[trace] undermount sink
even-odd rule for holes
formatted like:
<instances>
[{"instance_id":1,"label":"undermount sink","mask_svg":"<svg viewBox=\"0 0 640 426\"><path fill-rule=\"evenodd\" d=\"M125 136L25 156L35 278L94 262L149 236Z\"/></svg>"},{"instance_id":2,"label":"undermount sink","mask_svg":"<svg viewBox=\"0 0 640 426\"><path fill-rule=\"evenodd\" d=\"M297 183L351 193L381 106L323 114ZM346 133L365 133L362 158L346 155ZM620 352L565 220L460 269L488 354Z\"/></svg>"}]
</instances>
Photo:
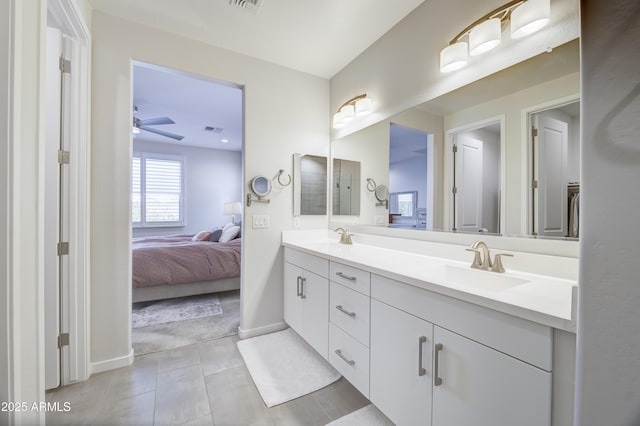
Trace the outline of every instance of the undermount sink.
<instances>
[{"instance_id":1,"label":"undermount sink","mask_svg":"<svg viewBox=\"0 0 640 426\"><path fill-rule=\"evenodd\" d=\"M467 268L445 264L429 268L430 275L436 280L441 281L459 286L470 287L483 290L492 291L502 291L530 282L526 280L498 273Z\"/></svg>"}]
</instances>

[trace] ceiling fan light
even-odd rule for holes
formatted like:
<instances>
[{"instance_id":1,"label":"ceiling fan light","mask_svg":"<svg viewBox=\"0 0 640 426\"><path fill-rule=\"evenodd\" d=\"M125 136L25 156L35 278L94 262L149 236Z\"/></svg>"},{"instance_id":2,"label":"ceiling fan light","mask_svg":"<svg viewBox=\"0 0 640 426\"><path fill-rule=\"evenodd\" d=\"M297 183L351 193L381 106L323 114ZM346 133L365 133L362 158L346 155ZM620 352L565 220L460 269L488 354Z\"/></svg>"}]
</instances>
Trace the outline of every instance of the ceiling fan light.
<instances>
[{"instance_id":1,"label":"ceiling fan light","mask_svg":"<svg viewBox=\"0 0 640 426\"><path fill-rule=\"evenodd\" d=\"M550 0L529 0L524 3L513 10L511 14L511 37L515 39L524 37L537 31L544 27L550 21Z\"/></svg>"},{"instance_id":2,"label":"ceiling fan light","mask_svg":"<svg viewBox=\"0 0 640 426\"><path fill-rule=\"evenodd\" d=\"M448 46L441 51L440 58L440 71L444 73L452 72L465 66L468 60L468 44L465 42L458 42Z\"/></svg>"},{"instance_id":3,"label":"ceiling fan light","mask_svg":"<svg viewBox=\"0 0 640 426\"><path fill-rule=\"evenodd\" d=\"M368 114L372 112L372 99L367 97L363 97L365 98L358 99L355 103L355 112L356 116L363 116Z\"/></svg>"},{"instance_id":4,"label":"ceiling fan light","mask_svg":"<svg viewBox=\"0 0 640 426\"><path fill-rule=\"evenodd\" d=\"M498 18L493 18L485 21L473 28L469 34L469 54L472 56L476 56L485 53L499 45L501 41L501 20Z\"/></svg>"},{"instance_id":5,"label":"ceiling fan light","mask_svg":"<svg viewBox=\"0 0 640 426\"><path fill-rule=\"evenodd\" d=\"M353 120L355 116L355 106L352 104L347 104L342 107L340 111L342 114L342 119L344 122L348 122Z\"/></svg>"}]
</instances>

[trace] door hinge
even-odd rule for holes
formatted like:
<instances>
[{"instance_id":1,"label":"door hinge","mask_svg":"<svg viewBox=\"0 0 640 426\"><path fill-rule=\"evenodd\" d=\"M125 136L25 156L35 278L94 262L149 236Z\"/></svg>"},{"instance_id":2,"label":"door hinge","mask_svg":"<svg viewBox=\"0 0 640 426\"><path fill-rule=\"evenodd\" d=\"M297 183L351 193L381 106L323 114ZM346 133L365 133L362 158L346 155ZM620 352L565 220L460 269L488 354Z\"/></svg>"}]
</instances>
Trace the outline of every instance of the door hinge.
<instances>
[{"instance_id":1,"label":"door hinge","mask_svg":"<svg viewBox=\"0 0 640 426\"><path fill-rule=\"evenodd\" d=\"M71 64L70 60L66 60L63 56L60 56L59 61L59 68L61 72L65 73L70 74L71 70Z\"/></svg>"},{"instance_id":2,"label":"door hinge","mask_svg":"<svg viewBox=\"0 0 640 426\"><path fill-rule=\"evenodd\" d=\"M454 195L457 194L457 187L453 186L455 187L452 187L452 192Z\"/></svg>"},{"instance_id":3,"label":"door hinge","mask_svg":"<svg viewBox=\"0 0 640 426\"><path fill-rule=\"evenodd\" d=\"M537 180L533 180L532 183L532 189L537 189L538 187L538 182Z\"/></svg>"},{"instance_id":4,"label":"door hinge","mask_svg":"<svg viewBox=\"0 0 640 426\"><path fill-rule=\"evenodd\" d=\"M69 151L59 150L58 153L58 163L61 164L69 164L70 162L70 153Z\"/></svg>"},{"instance_id":5,"label":"door hinge","mask_svg":"<svg viewBox=\"0 0 640 426\"><path fill-rule=\"evenodd\" d=\"M458 149L457 145L453 145L452 149L453 151L453 153L457 153Z\"/></svg>"},{"instance_id":6,"label":"door hinge","mask_svg":"<svg viewBox=\"0 0 640 426\"><path fill-rule=\"evenodd\" d=\"M69 253L69 243L67 242L59 242L57 246L57 252L58 256L64 255L68 255Z\"/></svg>"},{"instance_id":7,"label":"door hinge","mask_svg":"<svg viewBox=\"0 0 640 426\"><path fill-rule=\"evenodd\" d=\"M57 340L58 345L58 349L62 348L64 346L69 346L69 344L70 338L69 333L63 333L58 336L58 342Z\"/></svg>"},{"instance_id":8,"label":"door hinge","mask_svg":"<svg viewBox=\"0 0 640 426\"><path fill-rule=\"evenodd\" d=\"M532 128L532 137L537 137L538 135L538 129L533 127Z\"/></svg>"}]
</instances>

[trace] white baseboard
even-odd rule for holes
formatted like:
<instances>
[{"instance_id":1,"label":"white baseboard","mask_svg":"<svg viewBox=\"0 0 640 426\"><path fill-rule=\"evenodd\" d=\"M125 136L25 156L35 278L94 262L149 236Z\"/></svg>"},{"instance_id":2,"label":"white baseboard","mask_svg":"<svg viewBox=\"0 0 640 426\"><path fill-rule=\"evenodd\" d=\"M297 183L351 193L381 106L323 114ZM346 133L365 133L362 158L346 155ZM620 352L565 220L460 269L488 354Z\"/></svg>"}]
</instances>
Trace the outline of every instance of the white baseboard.
<instances>
[{"instance_id":1,"label":"white baseboard","mask_svg":"<svg viewBox=\"0 0 640 426\"><path fill-rule=\"evenodd\" d=\"M283 330L289 327L285 322L280 322L265 326L251 329L242 329L240 326L238 329L238 335L240 339L245 339L257 336L271 333Z\"/></svg>"},{"instance_id":2,"label":"white baseboard","mask_svg":"<svg viewBox=\"0 0 640 426\"><path fill-rule=\"evenodd\" d=\"M97 362L91 364L91 374L93 374L115 369L127 366L132 364L134 360L134 352L132 348L129 354L125 356Z\"/></svg>"}]
</instances>

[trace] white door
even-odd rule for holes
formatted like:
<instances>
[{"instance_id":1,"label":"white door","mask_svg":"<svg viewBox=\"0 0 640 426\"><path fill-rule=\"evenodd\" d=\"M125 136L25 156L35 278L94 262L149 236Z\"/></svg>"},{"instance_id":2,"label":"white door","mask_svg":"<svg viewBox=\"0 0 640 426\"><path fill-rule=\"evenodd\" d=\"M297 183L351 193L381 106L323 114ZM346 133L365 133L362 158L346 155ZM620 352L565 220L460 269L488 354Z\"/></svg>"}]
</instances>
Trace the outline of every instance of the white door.
<instances>
[{"instance_id":1,"label":"white door","mask_svg":"<svg viewBox=\"0 0 640 426\"><path fill-rule=\"evenodd\" d=\"M61 366L58 344L58 336L60 332L60 259L57 252L57 245L60 240L60 168L58 161L58 151L61 145L61 72L59 66L59 59L62 54L62 34L59 29L47 28L47 62L46 99L47 103L46 118L46 130L44 164L45 182L45 221L44 232L45 254L44 261L45 273L44 277L45 287L45 388L50 389L59 387Z\"/></svg>"},{"instance_id":2,"label":"white door","mask_svg":"<svg viewBox=\"0 0 640 426\"><path fill-rule=\"evenodd\" d=\"M370 375L370 401L398 426L407 425L430 425L431 417L432 384L433 376L432 371L433 325L409 314L372 299L371 304Z\"/></svg>"},{"instance_id":3,"label":"white door","mask_svg":"<svg viewBox=\"0 0 640 426\"><path fill-rule=\"evenodd\" d=\"M462 232L478 232L482 225L483 181L483 141L464 134L460 134L456 138L457 151L454 158L455 166L455 184L456 188L455 199L455 230Z\"/></svg>"},{"instance_id":4,"label":"white door","mask_svg":"<svg viewBox=\"0 0 640 426\"><path fill-rule=\"evenodd\" d=\"M537 182L537 189L534 189L534 213L535 233L542 236L548 236L563 237L568 235L568 223L567 172L568 123L551 117L549 113L542 112L534 116L534 127L539 130L537 138L534 142L535 172L534 178Z\"/></svg>"},{"instance_id":5,"label":"white door","mask_svg":"<svg viewBox=\"0 0 640 426\"><path fill-rule=\"evenodd\" d=\"M351 192L352 180L351 175L341 175L339 181L339 202L340 210L339 214L344 215L351 215L351 198L352 190Z\"/></svg>"},{"instance_id":6,"label":"white door","mask_svg":"<svg viewBox=\"0 0 640 426\"><path fill-rule=\"evenodd\" d=\"M487 425L498 426L542 426L551 424L551 399L552 382L550 373L518 360L493 349L434 325L434 345L442 344L442 348L434 353L434 373L442 382L433 386L433 426Z\"/></svg>"}]
</instances>

